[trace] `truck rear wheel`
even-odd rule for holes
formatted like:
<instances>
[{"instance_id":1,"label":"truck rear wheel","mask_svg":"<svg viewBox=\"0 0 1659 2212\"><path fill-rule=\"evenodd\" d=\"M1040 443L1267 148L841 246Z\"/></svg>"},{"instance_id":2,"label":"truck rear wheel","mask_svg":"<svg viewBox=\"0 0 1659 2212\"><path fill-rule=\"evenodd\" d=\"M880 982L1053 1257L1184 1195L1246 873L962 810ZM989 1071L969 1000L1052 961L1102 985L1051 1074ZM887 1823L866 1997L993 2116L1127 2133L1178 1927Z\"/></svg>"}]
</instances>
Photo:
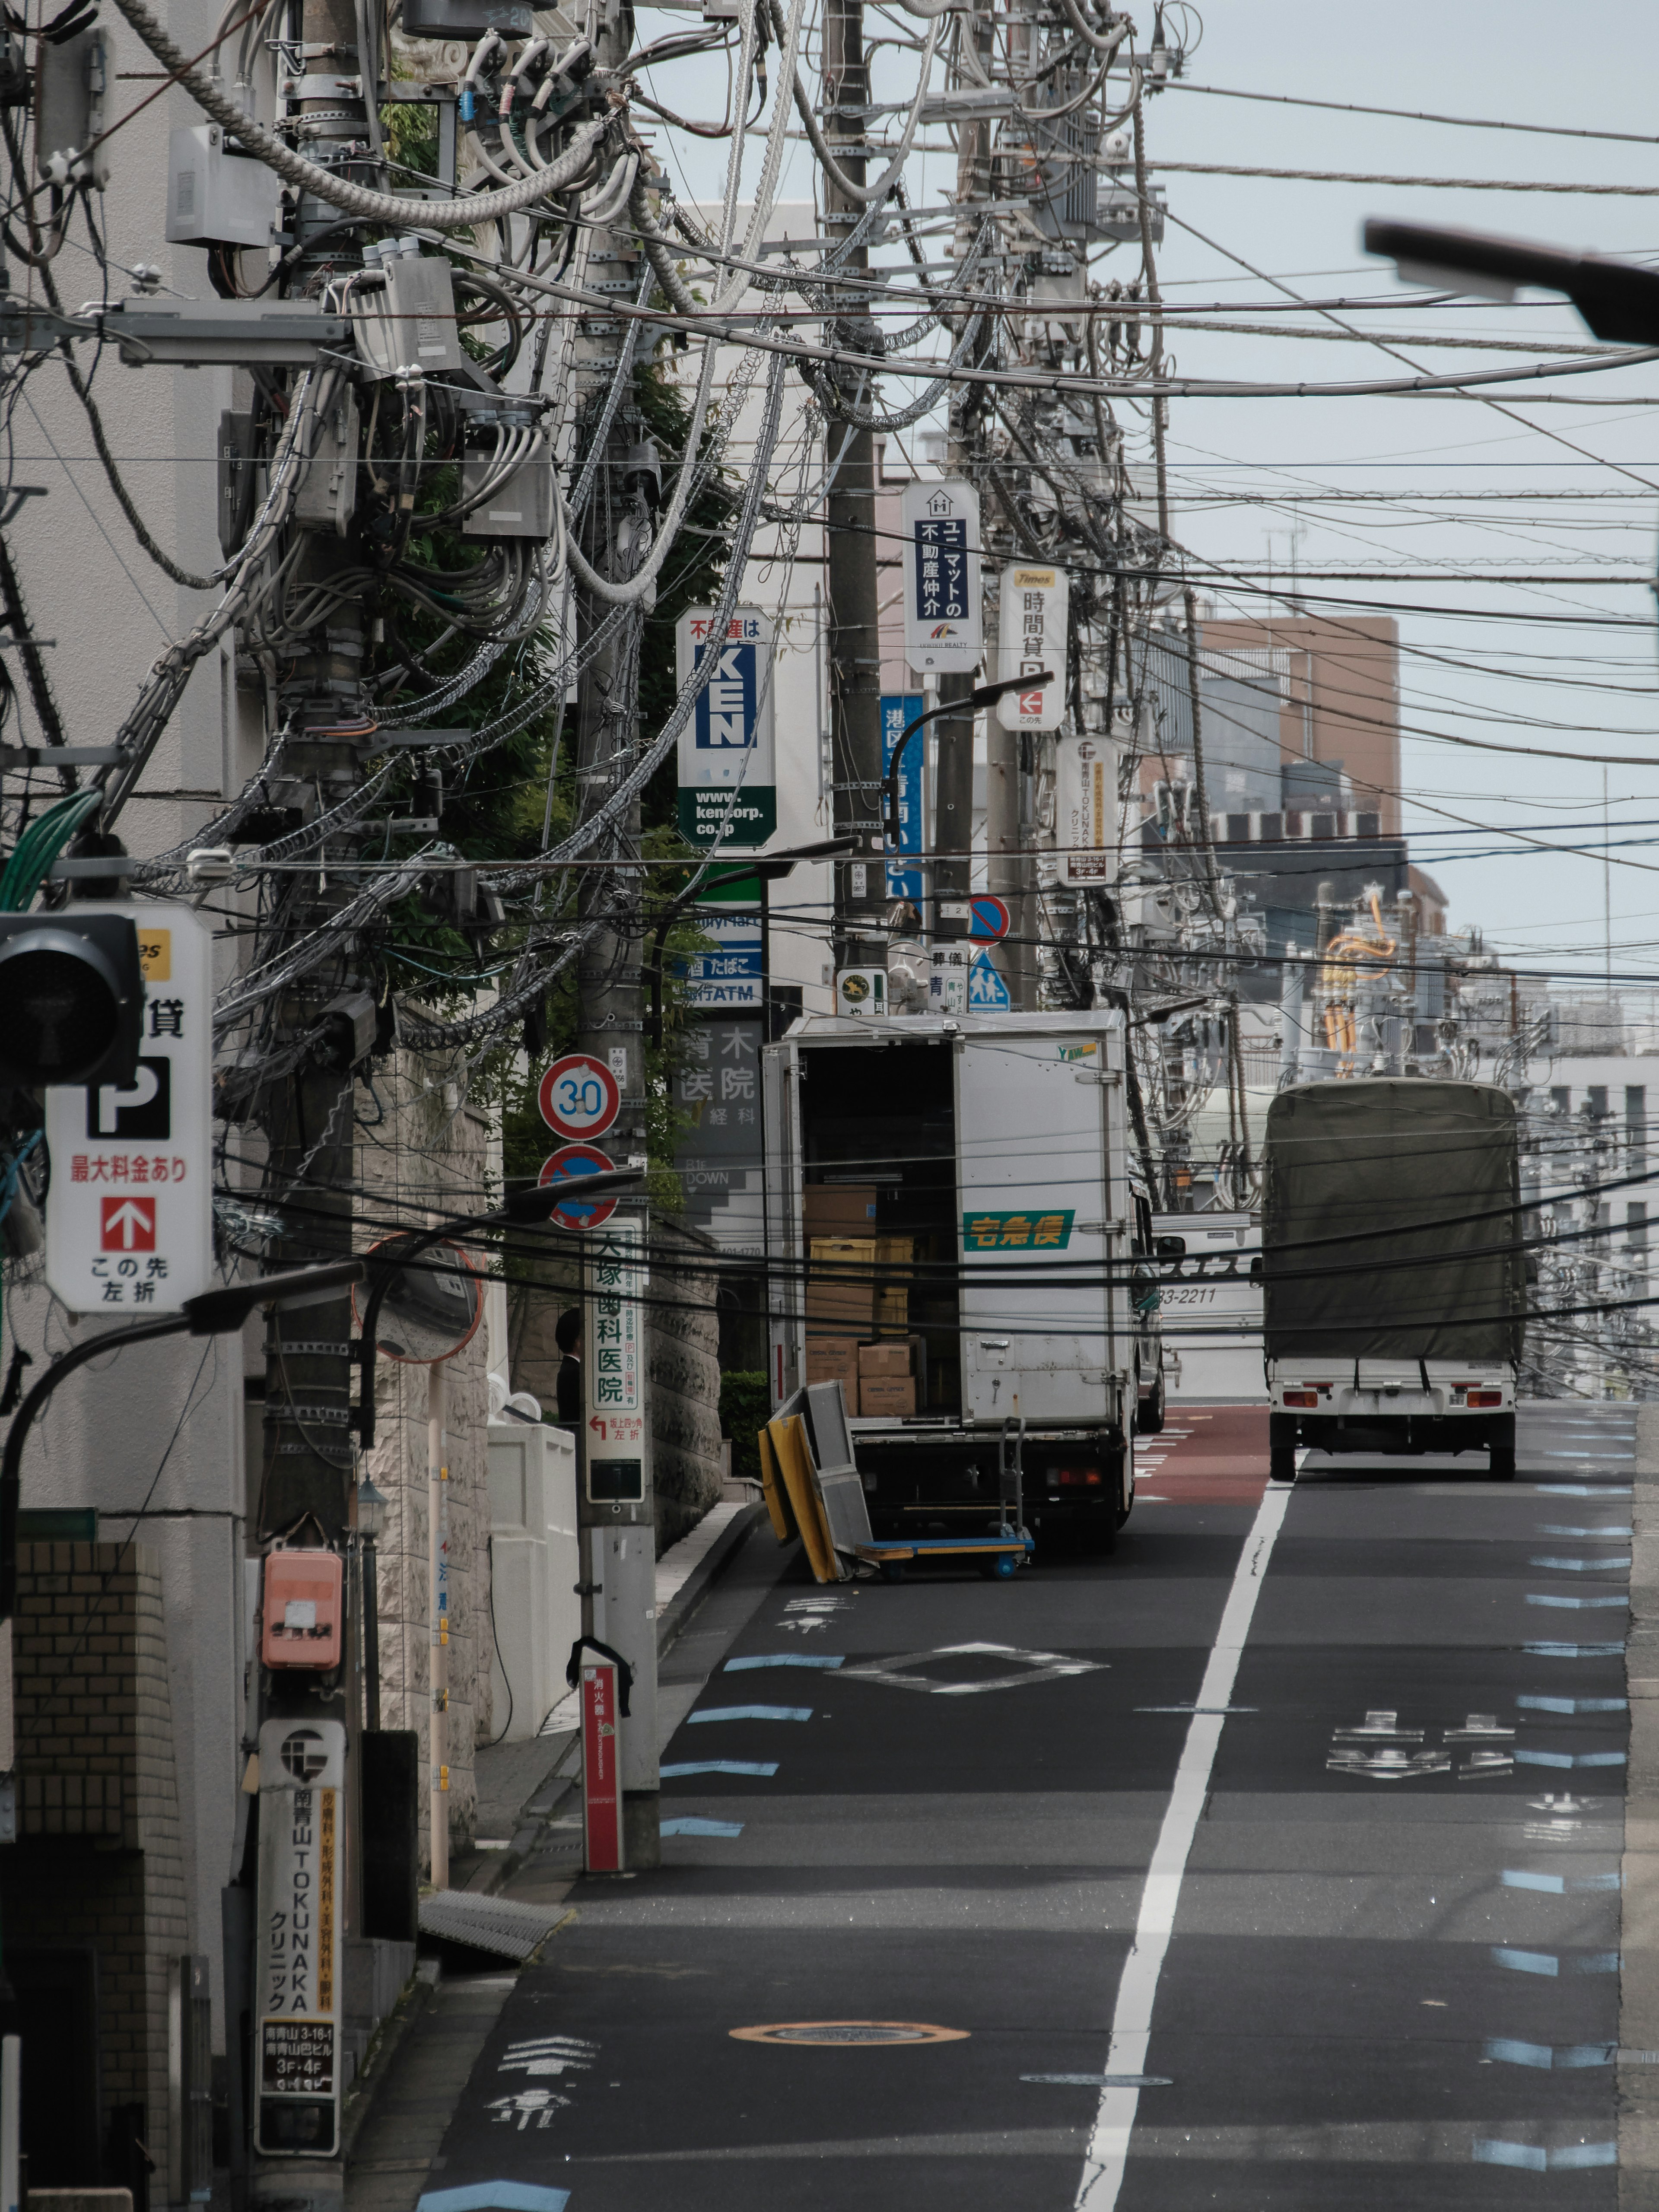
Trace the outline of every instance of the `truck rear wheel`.
<instances>
[{"instance_id":1,"label":"truck rear wheel","mask_svg":"<svg viewBox=\"0 0 1659 2212\"><path fill-rule=\"evenodd\" d=\"M1516 1472L1516 1425L1515 1417L1511 1415L1493 1425L1489 1449L1489 1475L1494 1480L1513 1480Z\"/></svg>"},{"instance_id":2,"label":"truck rear wheel","mask_svg":"<svg viewBox=\"0 0 1659 2212\"><path fill-rule=\"evenodd\" d=\"M1270 1446L1269 1479L1275 1482L1293 1483L1297 1477L1295 1446L1273 1444Z\"/></svg>"},{"instance_id":3,"label":"truck rear wheel","mask_svg":"<svg viewBox=\"0 0 1659 2212\"><path fill-rule=\"evenodd\" d=\"M1164 1431L1166 1416L1166 1395L1164 1378L1160 1366L1153 1389L1149 1395L1140 1399L1136 1417L1136 1429L1139 1433L1155 1435Z\"/></svg>"}]
</instances>

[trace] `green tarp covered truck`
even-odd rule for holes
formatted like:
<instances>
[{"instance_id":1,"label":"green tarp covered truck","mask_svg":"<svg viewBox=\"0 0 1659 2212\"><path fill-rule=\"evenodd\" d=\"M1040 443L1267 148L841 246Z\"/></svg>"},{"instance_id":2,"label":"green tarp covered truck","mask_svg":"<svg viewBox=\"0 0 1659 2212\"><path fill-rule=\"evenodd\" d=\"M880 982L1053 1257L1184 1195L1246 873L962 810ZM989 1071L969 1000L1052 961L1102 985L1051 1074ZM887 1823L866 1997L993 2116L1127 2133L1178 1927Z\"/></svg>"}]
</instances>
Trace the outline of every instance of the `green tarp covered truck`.
<instances>
[{"instance_id":1,"label":"green tarp covered truck","mask_svg":"<svg viewBox=\"0 0 1659 2212\"><path fill-rule=\"evenodd\" d=\"M1280 1091L1269 1108L1264 1155L1263 1217L1264 1340L1273 1478L1293 1480L1298 1446L1339 1453L1411 1454L1487 1450L1493 1477L1511 1478L1515 1466L1515 1399L1525 1308L1525 1263L1521 1248L1516 1107L1506 1092L1481 1083L1404 1079L1369 1079L1305 1084Z\"/></svg>"}]
</instances>

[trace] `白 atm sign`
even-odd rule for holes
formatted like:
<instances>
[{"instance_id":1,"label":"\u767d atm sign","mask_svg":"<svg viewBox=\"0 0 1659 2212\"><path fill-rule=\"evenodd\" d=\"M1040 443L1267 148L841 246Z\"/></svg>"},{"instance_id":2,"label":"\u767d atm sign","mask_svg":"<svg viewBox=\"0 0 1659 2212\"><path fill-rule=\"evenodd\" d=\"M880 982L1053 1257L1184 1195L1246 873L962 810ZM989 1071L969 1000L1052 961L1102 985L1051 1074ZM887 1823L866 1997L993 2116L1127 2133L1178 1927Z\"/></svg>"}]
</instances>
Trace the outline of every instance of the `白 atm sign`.
<instances>
[{"instance_id":1,"label":"\u767d atm sign","mask_svg":"<svg viewBox=\"0 0 1659 2212\"><path fill-rule=\"evenodd\" d=\"M212 1030L211 939L195 911L180 904L85 908L127 915L135 921L145 989L138 1064L131 1086L50 1087L46 1093L46 1136L52 1170L46 1213L46 1279L52 1291L75 1312L107 1312L130 1320L179 1310L186 1300L209 1289L213 1279L210 1112Z\"/></svg>"},{"instance_id":2,"label":"\u767d atm sign","mask_svg":"<svg viewBox=\"0 0 1659 2212\"><path fill-rule=\"evenodd\" d=\"M771 618L757 608L741 607L732 615L720 635L714 610L692 608L681 616L677 628L678 679L683 687L712 653L715 664L678 742L678 813L681 833L690 843L757 847L776 831L776 802L773 698L774 626Z\"/></svg>"}]
</instances>

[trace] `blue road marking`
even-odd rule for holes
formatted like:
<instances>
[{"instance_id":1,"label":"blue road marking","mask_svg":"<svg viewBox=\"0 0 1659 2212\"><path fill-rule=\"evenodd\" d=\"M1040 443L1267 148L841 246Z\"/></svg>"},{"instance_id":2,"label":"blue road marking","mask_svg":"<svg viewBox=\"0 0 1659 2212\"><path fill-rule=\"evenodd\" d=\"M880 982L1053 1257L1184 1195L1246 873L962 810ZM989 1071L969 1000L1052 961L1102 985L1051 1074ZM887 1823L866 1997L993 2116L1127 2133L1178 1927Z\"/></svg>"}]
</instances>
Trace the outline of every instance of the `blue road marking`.
<instances>
[{"instance_id":1,"label":"blue road marking","mask_svg":"<svg viewBox=\"0 0 1659 2212\"><path fill-rule=\"evenodd\" d=\"M1475 2161L1535 2170L1556 2170L1615 2166L1619 2160L1617 2142L1571 2145L1548 2151L1540 2147L1488 2139L1476 2139L1472 2151Z\"/></svg>"},{"instance_id":2,"label":"blue road marking","mask_svg":"<svg viewBox=\"0 0 1659 2212\"><path fill-rule=\"evenodd\" d=\"M1616 1973L1620 1971L1621 1957L1618 1951L1587 1954L1571 1962L1572 1971L1587 1974Z\"/></svg>"},{"instance_id":3,"label":"blue road marking","mask_svg":"<svg viewBox=\"0 0 1659 2212\"><path fill-rule=\"evenodd\" d=\"M495 2181L424 2193L417 2200L416 2212L561 2212L569 2201L570 2191L516 2182Z\"/></svg>"},{"instance_id":4,"label":"blue road marking","mask_svg":"<svg viewBox=\"0 0 1659 2212\"><path fill-rule=\"evenodd\" d=\"M725 1838L733 1838L742 1835L744 1824L705 1818L679 1817L660 1821L659 1832L664 1837L684 1836Z\"/></svg>"},{"instance_id":5,"label":"blue road marking","mask_svg":"<svg viewBox=\"0 0 1659 2212\"><path fill-rule=\"evenodd\" d=\"M1501 1879L1504 1887L1556 1893L1616 1891L1621 1887L1622 1876L1615 1872L1571 1877L1526 1870L1504 1869Z\"/></svg>"},{"instance_id":6,"label":"blue road marking","mask_svg":"<svg viewBox=\"0 0 1659 2212\"><path fill-rule=\"evenodd\" d=\"M1575 2069L1613 2065L1617 2046L1611 2043L1554 2047L1508 2039L1488 2039L1483 2048L1483 2056L1494 2063L1518 2064L1541 2069Z\"/></svg>"},{"instance_id":7,"label":"blue road marking","mask_svg":"<svg viewBox=\"0 0 1659 2212\"><path fill-rule=\"evenodd\" d=\"M688 1716L688 1724L732 1722L748 1719L805 1722L812 1718L812 1709L775 1705L747 1705L695 1711Z\"/></svg>"},{"instance_id":8,"label":"blue road marking","mask_svg":"<svg viewBox=\"0 0 1659 2212\"><path fill-rule=\"evenodd\" d=\"M1537 1954L1494 1946L1492 1954L1495 1964L1509 1970L1549 1977L1559 1977L1560 1961L1555 1955Z\"/></svg>"},{"instance_id":9,"label":"blue road marking","mask_svg":"<svg viewBox=\"0 0 1659 2212\"><path fill-rule=\"evenodd\" d=\"M737 1672L783 1667L824 1669L837 1668L844 1663L842 1655L825 1655L795 1652L785 1654L736 1657L726 1661L723 1672Z\"/></svg>"},{"instance_id":10,"label":"blue road marking","mask_svg":"<svg viewBox=\"0 0 1659 2212\"><path fill-rule=\"evenodd\" d=\"M1560 1609L1583 1609L1628 1608L1629 1599L1624 1595L1589 1596L1571 1596L1528 1593L1525 1595L1527 1604Z\"/></svg>"},{"instance_id":11,"label":"blue road marking","mask_svg":"<svg viewBox=\"0 0 1659 2212\"><path fill-rule=\"evenodd\" d=\"M1570 1715L1586 1712L1623 1711L1628 1710L1628 1701L1621 1698L1608 1698L1577 1699L1540 1695L1520 1695L1516 1699L1516 1705L1522 1709Z\"/></svg>"},{"instance_id":12,"label":"blue road marking","mask_svg":"<svg viewBox=\"0 0 1659 2212\"><path fill-rule=\"evenodd\" d=\"M1547 2155L1543 2148L1489 2139L1476 2139L1473 2147L1473 2157L1476 2161L1506 2166L1542 2171L1547 2169Z\"/></svg>"},{"instance_id":13,"label":"blue road marking","mask_svg":"<svg viewBox=\"0 0 1659 2212\"><path fill-rule=\"evenodd\" d=\"M1634 1489L1632 1484L1591 1484L1581 1481L1573 1483L1539 1483L1534 1486L1535 1492L1542 1495L1559 1495L1593 1500L1599 1502L1615 1498L1633 1498Z\"/></svg>"},{"instance_id":14,"label":"blue road marking","mask_svg":"<svg viewBox=\"0 0 1659 2212\"><path fill-rule=\"evenodd\" d=\"M705 1774L728 1774L750 1777L771 1778L778 1771L778 1762L752 1762L718 1759L663 1765L659 1769L659 1778L678 1778Z\"/></svg>"},{"instance_id":15,"label":"blue road marking","mask_svg":"<svg viewBox=\"0 0 1659 2212\"><path fill-rule=\"evenodd\" d=\"M1564 1769L1590 1767L1621 1766L1626 1764L1626 1754L1623 1752L1613 1752L1569 1754L1534 1750L1516 1749L1512 1755L1517 1763Z\"/></svg>"},{"instance_id":16,"label":"blue road marking","mask_svg":"<svg viewBox=\"0 0 1659 2212\"><path fill-rule=\"evenodd\" d=\"M1522 1649L1527 1655L1543 1657L1579 1659L1622 1656L1626 1648L1622 1643L1606 1643L1583 1644L1546 1642L1534 1642L1523 1644Z\"/></svg>"},{"instance_id":17,"label":"blue road marking","mask_svg":"<svg viewBox=\"0 0 1659 2212\"><path fill-rule=\"evenodd\" d=\"M1602 1528L1597 1528L1570 1524L1539 1524L1539 1532L1570 1538L1617 1540L1632 1538L1634 1533L1633 1527L1629 1525L1611 1525Z\"/></svg>"},{"instance_id":18,"label":"blue road marking","mask_svg":"<svg viewBox=\"0 0 1659 2212\"><path fill-rule=\"evenodd\" d=\"M1549 1571L1597 1571L1628 1568L1632 1564L1631 1555L1598 1559L1560 1557L1544 1555L1533 1557L1528 1562L1532 1566Z\"/></svg>"}]
</instances>

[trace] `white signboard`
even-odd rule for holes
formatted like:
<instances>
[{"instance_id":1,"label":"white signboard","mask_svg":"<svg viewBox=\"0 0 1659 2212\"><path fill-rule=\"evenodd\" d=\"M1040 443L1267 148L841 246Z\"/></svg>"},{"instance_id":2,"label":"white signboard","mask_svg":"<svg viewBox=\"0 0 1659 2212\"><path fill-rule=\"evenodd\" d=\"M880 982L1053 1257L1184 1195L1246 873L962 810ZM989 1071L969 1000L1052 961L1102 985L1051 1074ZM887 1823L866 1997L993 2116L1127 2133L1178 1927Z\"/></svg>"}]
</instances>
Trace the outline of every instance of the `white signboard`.
<instances>
[{"instance_id":1,"label":"white signboard","mask_svg":"<svg viewBox=\"0 0 1659 2212\"><path fill-rule=\"evenodd\" d=\"M587 1242L583 1370L586 1397L585 1459L589 1502L623 1504L643 1502L647 1442L645 1418L645 1316L641 1300L646 1280L643 1224L636 1218L618 1216L590 1233Z\"/></svg>"},{"instance_id":2,"label":"white signboard","mask_svg":"<svg viewBox=\"0 0 1659 2212\"><path fill-rule=\"evenodd\" d=\"M712 941L713 950L690 954L684 962L685 984L683 1003L697 1008L760 1010L763 1006L763 931L759 908L697 913L693 924L700 934Z\"/></svg>"},{"instance_id":3,"label":"white signboard","mask_svg":"<svg viewBox=\"0 0 1659 2212\"><path fill-rule=\"evenodd\" d=\"M1065 568L1016 562L1003 569L999 626L1000 678L1052 672L1052 683L1006 694L996 702L995 712L1003 728L1044 731L1059 728L1065 716L1069 579Z\"/></svg>"},{"instance_id":4,"label":"white signboard","mask_svg":"<svg viewBox=\"0 0 1659 2212\"><path fill-rule=\"evenodd\" d=\"M145 987L138 1066L131 1088L51 1086L46 1092L46 1137L52 1168L46 1228L46 1279L52 1289L74 1312L109 1312L128 1320L177 1310L212 1283L211 1098L212 994L210 932L193 911L184 905L99 905L80 910L128 915L136 922Z\"/></svg>"},{"instance_id":5,"label":"white signboard","mask_svg":"<svg viewBox=\"0 0 1659 2212\"><path fill-rule=\"evenodd\" d=\"M967 483L914 481L902 493L902 514L905 657L915 672L972 672L982 657L983 643L980 555L980 514L977 491Z\"/></svg>"},{"instance_id":6,"label":"white signboard","mask_svg":"<svg viewBox=\"0 0 1659 2212\"><path fill-rule=\"evenodd\" d=\"M773 686L774 624L771 617L755 607L740 607L730 617L723 639L714 637L714 610L694 607L680 616L676 632L678 683L684 686L709 652L718 656L714 672L696 698L693 712L678 740L679 827L689 842L762 844L776 829Z\"/></svg>"},{"instance_id":7,"label":"white signboard","mask_svg":"<svg viewBox=\"0 0 1659 2212\"><path fill-rule=\"evenodd\" d=\"M1066 882L1108 884L1115 879L1118 801L1118 767L1116 747L1098 736L1062 737L1056 746L1056 846L1063 860Z\"/></svg>"},{"instance_id":8,"label":"white signboard","mask_svg":"<svg viewBox=\"0 0 1659 2212\"><path fill-rule=\"evenodd\" d=\"M337 2151L341 2090L339 2037L343 2006L340 1876L343 1846L345 1729L339 1722L281 1719L265 1722L259 1732L259 1852L257 1944L256 2148L264 2154L331 2156Z\"/></svg>"}]
</instances>

